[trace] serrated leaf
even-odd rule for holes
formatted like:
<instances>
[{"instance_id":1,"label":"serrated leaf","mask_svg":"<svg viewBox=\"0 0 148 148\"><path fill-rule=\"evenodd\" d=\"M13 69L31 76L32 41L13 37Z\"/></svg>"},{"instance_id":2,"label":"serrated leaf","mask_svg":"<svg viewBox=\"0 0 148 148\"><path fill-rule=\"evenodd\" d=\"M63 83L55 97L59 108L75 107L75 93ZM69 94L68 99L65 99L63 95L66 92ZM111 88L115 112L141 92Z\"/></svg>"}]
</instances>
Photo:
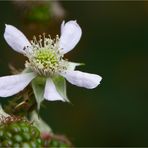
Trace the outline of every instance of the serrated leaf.
<instances>
[{"instance_id":1,"label":"serrated leaf","mask_svg":"<svg viewBox=\"0 0 148 148\"><path fill-rule=\"evenodd\" d=\"M67 70L75 70L76 66L81 66L86 64L83 63L78 63L72 62L68 62Z\"/></svg>"},{"instance_id":2,"label":"serrated leaf","mask_svg":"<svg viewBox=\"0 0 148 148\"><path fill-rule=\"evenodd\" d=\"M68 99L66 89L66 82L64 78L62 76L58 75L59 76L55 76L52 80L53 80L57 90L59 94L63 97L66 102L70 102Z\"/></svg>"},{"instance_id":3,"label":"serrated leaf","mask_svg":"<svg viewBox=\"0 0 148 148\"><path fill-rule=\"evenodd\" d=\"M35 78L32 82L32 86L35 97L37 104L37 109L39 110L40 109L40 105L43 100L44 100L44 95L43 97L44 93L45 83L46 79L42 77L39 77Z\"/></svg>"}]
</instances>

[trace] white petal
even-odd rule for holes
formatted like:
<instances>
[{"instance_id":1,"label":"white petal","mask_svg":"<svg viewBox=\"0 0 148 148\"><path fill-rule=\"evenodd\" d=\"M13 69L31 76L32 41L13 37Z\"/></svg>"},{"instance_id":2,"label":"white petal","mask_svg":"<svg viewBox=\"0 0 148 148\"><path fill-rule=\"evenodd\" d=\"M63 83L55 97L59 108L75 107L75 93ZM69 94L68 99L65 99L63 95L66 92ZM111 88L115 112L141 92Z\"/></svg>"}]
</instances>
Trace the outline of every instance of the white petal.
<instances>
[{"instance_id":1,"label":"white petal","mask_svg":"<svg viewBox=\"0 0 148 148\"><path fill-rule=\"evenodd\" d=\"M0 77L0 97L6 97L11 96L15 94L16 94L22 90L29 84L32 79L36 77L37 76L33 73L23 73L21 74L9 76Z\"/></svg>"},{"instance_id":2,"label":"white petal","mask_svg":"<svg viewBox=\"0 0 148 148\"><path fill-rule=\"evenodd\" d=\"M58 100L65 101L60 95L57 91L55 86L53 82L49 77L46 81L45 89L44 96L45 99L51 101L57 101Z\"/></svg>"},{"instance_id":3,"label":"white petal","mask_svg":"<svg viewBox=\"0 0 148 148\"><path fill-rule=\"evenodd\" d=\"M81 87L87 88L88 89L92 89L96 87L100 84L100 82L102 79L102 77L98 75L94 74L85 73L80 71L67 71L67 72L62 74L67 80L68 81L74 85Z\"/></svg>"},{"instance_id":4,"label":"white petal","mask_svg":"<svg viewBox=\"0 0 148 148\"><path fill-rule=\"evenodd\" d=\"M82 63L78 63L74 62L68 62L67 66L67 70L70 71L74 71L75 70L77 66L81 66L86 64Z\"/></svg>"},{"instance_id":5,"label":"white petal","mask_svg":"<svg viewBox=\"0 0 148 148\"><path fill-rule=\"evenodd\" d=\"M64 53L64 54L68 52L74 48L79 41L81 37L82 33L82 31L80 27L77 23L76 21L70 21L65 24L64 24L65 22L63 21L61 25L61 31L60 44L59 42L60 48L64 49L63 50L62 53Z\"/></svg>"},{"instance_id":6,"label":"white petal","mask_svg":"<svg viewBox=\"0 0 148 148\"><path fill-rule=\"evenodd\" d=\"M64 27L65 23L65 19L61 24L61 35L63 32Z\"/></svg>"},{"instance_id":7,"label":"white petal","mask_svg":"<svg viewBox=\"0 0 148 148\"><path fill-rule=\"evenodd\" d=\"M22 32L20 31L15 27L11 25L6 25L5 31L4 33L4 37L7 42L9 45L11 47L16 51L23 54L25 53L24 48L24 47L29 46L31 46L30 42L28 40Z\"/></svg>"}]
</instances>

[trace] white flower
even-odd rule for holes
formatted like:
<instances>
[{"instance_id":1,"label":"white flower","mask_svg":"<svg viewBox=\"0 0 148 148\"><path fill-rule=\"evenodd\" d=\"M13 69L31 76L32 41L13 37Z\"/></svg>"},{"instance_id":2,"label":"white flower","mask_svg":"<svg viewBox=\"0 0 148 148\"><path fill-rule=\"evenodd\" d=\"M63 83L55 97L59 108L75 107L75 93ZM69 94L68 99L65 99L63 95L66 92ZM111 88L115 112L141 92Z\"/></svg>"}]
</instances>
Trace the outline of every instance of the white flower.
<instances>
[{"instance_id":1,"label":"white flower","mask_svg":"<svg viewBox=\"0 0 148 148\"><path fill-rule=\"evenodd\" d=\"M77 63L73 63L63 59L64 54L68 52L74 48L79 41L81 37L82 33L80 26L78 25L76 21L70 21L66 23L63 21L61 25L61 35L59 39L58 35L55 40L52 40L49 35L47 38L44 33L43 36L39 36L39 40L35 37L30 43L23 33L13 26L11 25L6 25L5 31L4 33L4 37L8 44L16 51L22 54L28 58L25 64L27 71L20 74L9 76L0 77L0 97L6 97L14 95L22 90L32 81L32 85L37 101L40 102L44 99L52 101L59 100L64 101L68 101L66 97L61 93L61 89L65 90L63 83L65 82L61 78L65 78L69 82L74 85L85 88L92 89L98 86L102 78L99 75L86 73L74 70L77 65L81 65ZM44 80L39 82L39 80L33 81L38 78ZM42 92L40 91L43 86Z\"/></svg>"}]
</instances>

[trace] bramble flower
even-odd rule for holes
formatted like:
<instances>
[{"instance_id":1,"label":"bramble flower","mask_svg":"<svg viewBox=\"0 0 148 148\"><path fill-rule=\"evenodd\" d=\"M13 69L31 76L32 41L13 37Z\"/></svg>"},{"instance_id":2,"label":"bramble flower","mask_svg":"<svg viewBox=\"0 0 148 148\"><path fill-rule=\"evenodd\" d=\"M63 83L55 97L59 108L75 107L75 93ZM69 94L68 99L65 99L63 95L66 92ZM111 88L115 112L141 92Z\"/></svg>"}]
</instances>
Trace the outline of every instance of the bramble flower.
<instances>
[{"instance_id":1,"label":"bramble flower","mask_svg":"<svg viewBox=\"0 0 148 148\"><path fill-rule=\"evenodd\" d=\"M22 73L15 75L0 77L0 97L6 97L11 96L21 91L31 82L34 93L39 107L41 102L45 99L47 100L54 101L59 100L64 101L68 101L66 94L65 79L72 84L77 86L82 87L89 89L93 89L99 85L102 78L99 75L86 73L76 70L75 71L76 66L82 65L78 63L69 62L66 60L64 60L64 54L65 54L74 48L79 41L82 35L82 31L80 27L76 21L70 21L66 23L63 21L61 25L61 34L60 39L57 35L55 40L52 40L50 36L46 36L45 34L39 36L39 40L35 37L29 42L23 33L13 26L11 25L6 25L4 37L10 47L11 47L16 51L22 54L28 58L25 64L25 69Z\"/></svg>"}]
</instances>

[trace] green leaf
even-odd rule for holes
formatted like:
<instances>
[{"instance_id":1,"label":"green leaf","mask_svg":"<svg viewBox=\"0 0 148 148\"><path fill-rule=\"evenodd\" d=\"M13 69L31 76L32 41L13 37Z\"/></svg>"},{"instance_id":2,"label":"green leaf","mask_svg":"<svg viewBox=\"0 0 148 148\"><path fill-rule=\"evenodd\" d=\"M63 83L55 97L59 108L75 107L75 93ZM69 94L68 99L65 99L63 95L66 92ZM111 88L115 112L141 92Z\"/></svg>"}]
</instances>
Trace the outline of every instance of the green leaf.
<instances>
[{"instance_id":1,"label":"green leaf","mask_svg":"<svg viewBox=\"0 0 148 148\"><path fill-rule=\"evenodd\" d=\"M37 78L33 79L32 84L32 86L35 97L37 104L37 109L39 110L40 109L40 105L43 100L44 100L44 95L43 97L44 93L45 83L46 79L43 77L35 77Z\"/></svg>"},{"instance_id":2,"label":"green leaf","mask_svg":"<svg viewBox=\"0 0 148 148\"><path fill-rule=\"evenodd\" d=\"M41 116L39 119L37 112L35 111L34 110L31 114L31 120L36 127L42 132L50 132L51 134L52 131L50 127L46 122L41 119Z\"/></svg>"},{"instance_id":3,"label":"green leaf","mask_svg":"<svg viewBox=\"0 0 148 148\"><path fill-rule=\"evenodd\" d=\"M78 63L72 62L68 62L67 70L75 70L76 66L81 66L86 64L83 63Z\"/></svg>"},{"instance_id":4,"label":"green leaf","mask_svg":"<svg viewBox=\"0 0 148 148\"><path fill-rule=\"evenodd\" d=\"M66 102L70 102L68 99L66 89L66 83L65 79L61 76L59 75L52 78L52 80L53 80L57 90L59 94L63 97Z\"/></svg>"}]
</instances>

